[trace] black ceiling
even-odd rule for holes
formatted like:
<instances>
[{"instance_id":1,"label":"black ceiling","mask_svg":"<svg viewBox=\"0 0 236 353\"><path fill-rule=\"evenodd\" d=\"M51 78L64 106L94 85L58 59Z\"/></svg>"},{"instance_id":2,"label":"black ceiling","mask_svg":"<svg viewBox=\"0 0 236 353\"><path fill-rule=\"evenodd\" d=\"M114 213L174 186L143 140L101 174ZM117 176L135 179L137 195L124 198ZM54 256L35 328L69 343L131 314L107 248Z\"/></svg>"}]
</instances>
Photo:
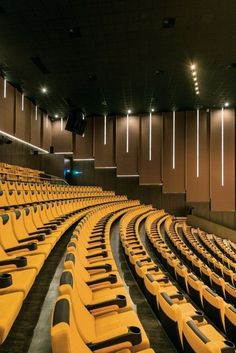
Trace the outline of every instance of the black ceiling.
<instances>
[{"instance_id":1,"label":"black ceiling","mask_svg":"<svg viewBox=\"0 0 236 353\"><path fill-rule=\"evenodd\" d=\"M7 79L22 88L25 93L51 114L66 115L69 104L84 108L85 114L126 112L130 108L134 112L144 112L149 110L151 106L159 110L185 109L199 107L221 106L225 101L229 101L230 105L236 105L236 68L232 64L236 63L236 0L206 0L82 0L0 0L0 64ZM197 63L200 94L199 99L195 93L189 66L193 62ZM50 92L44 96L40 91L41 86L46 86Z\"/></svg>"}]
</instances>

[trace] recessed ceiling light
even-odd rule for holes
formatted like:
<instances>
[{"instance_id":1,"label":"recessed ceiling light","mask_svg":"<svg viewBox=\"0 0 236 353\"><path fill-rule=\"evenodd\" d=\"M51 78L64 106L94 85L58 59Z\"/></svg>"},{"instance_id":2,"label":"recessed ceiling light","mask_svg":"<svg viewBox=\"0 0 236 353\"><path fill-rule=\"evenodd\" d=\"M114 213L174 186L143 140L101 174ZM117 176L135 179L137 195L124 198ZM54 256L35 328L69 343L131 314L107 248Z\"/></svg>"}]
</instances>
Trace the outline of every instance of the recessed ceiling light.
<instances>
[{"instance_id":1,"label":"recessed ceiling light","mask_svg":"<svg viewBox=\"0 0 236 353\"><path fill-rule=\"evenodd\" d=\"M195 70L196 67L195 64L192 64L191 66L191 70Z\"/></svg>"},{"instance_id":2,"label":"recessed ceiling light","mask_svg":"<svg viewBox=\"0 0 236 353\"><path fill-rule=\"evenodd\" d=\"M229 103L227 102L223 105L226 107L230 106L229 105Z\"/></svg>"},{"instance_id":3,"label":"recessed ceiling light","mask_svg":"<svg viewBox=\"0 0 236 353\"><path fill-rule=\"evenodd\" d=\"M196 71L192 71L192 75L195 76L197 75Z\"/></svg>"},{"instance_id":4,"label":"recessed ceiling light","mask_svg":"<svg viewBox=\"0 0 236 353\"><path fill-rule=\"evenodd\" d=\"M197 81L197 78L195 77L192 79L195 81Z\"/></svg>"},{"instance_id":5,"label":"recessed ceiling light","mask_svg":"<svg viewBox=\"0 0 236 353\"><path fill-rule=\"evenodd\" d=\"M194 83L195 86L198 86L198 82L196 80Z\"/></svg>"},{"instance_id":6,"label":"recessed ceiling light","mask_svg":"<svg viewBox=\"0 0 236 353\"><path fill-rule=\"evenodd\" d=\"M129 115L130 114L131 114L132 111L130 109L127 111Z\"/></svg>"},{"instance_id":7,"label":"recessed ceiling light","mask_svg":"<svg viewBox=\"0 0 236 353\"><path fill-rule=\"evenodd\" d=\"M151 112L154 112L154 109L152 107Z\"/></svg>"},{"instance_id":8,"label":"recessed ceiling light","mask_svg":"<svg viewBox=\"0 0 236 353\"><path fill-rule=\"evenodd\" d=\"M165 17L167 18L163 18L162 23L162 27L165 28L173 28L175 26L176 18L172 17Z\"/></svg>"},{"instance_id":9,"label":"recessed ceiling light","mask_svg":"<svg viewBox=\"0 0 236 353\"><path fill-rule=\"evenodd\" d=\"M44 94L48 92L48 91L46 87L42 87L41 90L42 94L43 92Z\"/></svg>"},{"instance_id":10,"label":"recessed ceiling light","mask_svg":"<svg viewBox=\"0 0 236 353\"><path fill-rule=\"evenodd\" d=\"M55 118L58 118L58 114L55 114Z\"/></svg>"},{"instance_id":11,"label":"recessed ceiling light","mask_svg":"<svg viewBox=\"0 0 236 353\"><path fill-rule=\"evenodd\" d=\"M199 91L196 91L196 94L199 95Z\"/></svg>"}]
</instances>

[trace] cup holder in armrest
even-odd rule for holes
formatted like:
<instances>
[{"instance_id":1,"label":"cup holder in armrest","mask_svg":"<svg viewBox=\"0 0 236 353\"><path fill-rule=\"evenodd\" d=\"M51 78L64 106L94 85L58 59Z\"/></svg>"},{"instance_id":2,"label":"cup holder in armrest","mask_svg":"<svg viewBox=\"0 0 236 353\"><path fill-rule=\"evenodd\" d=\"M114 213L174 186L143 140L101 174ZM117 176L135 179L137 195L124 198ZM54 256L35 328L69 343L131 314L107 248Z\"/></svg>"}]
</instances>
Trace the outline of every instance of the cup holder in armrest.
<instances>
[{"instance_id":1,"label":"cup holder in armrest","mask_svg":"<svg viewBox=\"0 0 236 353\"><path fill-rule=\"evenodd\" d=\"M234 343L228 340L224 340L224 343L225 345L235 349L235 347Z\"/></svg>"},{"instance_id":2,"label":"cup holder in armrest","mask_svg":"<svg viewBox=\"0 0 236 353\"><path fill-rule=\"evenodd\" d=\"M141 331L139 327L134 326L130 326L128 327L129 331L130 332L134 334L141 334Z\"/></svg>"},{"instance_id":3,"label":"cup holder in armrest","mask_svg":"<svg viewBox=\"0 0 236 353\"><path fill-rule=\"evenodd\" d=\"M12 285L12 278L11 274L5 273L0 273L0 288L6 288Z\"/></svg>"},{"instance_id":4,"label":"cup holder in armrest","mask_svg":"<svg viewBox=\"0 0 236 353\"><path fill-rule=\"evenodd\" d=\"M23 256L18 256L17 258L16 256L17 263L17 267L23 267L27 266L27 258Z\"/></svg>"}]
</instances>

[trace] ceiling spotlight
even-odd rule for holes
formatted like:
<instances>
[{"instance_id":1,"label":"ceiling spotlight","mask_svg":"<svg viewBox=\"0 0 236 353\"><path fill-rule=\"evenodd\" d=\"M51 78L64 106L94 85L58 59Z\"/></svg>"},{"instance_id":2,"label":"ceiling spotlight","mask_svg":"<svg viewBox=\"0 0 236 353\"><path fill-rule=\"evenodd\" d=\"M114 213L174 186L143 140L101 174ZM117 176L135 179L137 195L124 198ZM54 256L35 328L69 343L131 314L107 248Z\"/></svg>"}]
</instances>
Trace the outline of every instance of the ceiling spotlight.
<instances>
[{"instance_id":1,"label":"ceiling spotlight","mask_svg":"<svg viewBox=\"0 0 236 353\"><path fill-rule=\"evenodd\" d=\"M196 91L196 94L199 95L199 91Z\"/></svg>"},{"instance_id":2,"label":"ceiling spotlight","mask_svg":"<svg viewBox=\"0 0 236 353\"><path fill-rule=\"evenodd\" d=\"M192 71L192 75L195 76L197 75L196 71Z\"/></svg>"},{"instance_id":3,"label":"ceiling spotlight","mask_svg":"<svg viewBox=\"0 0 236 353\"><path fill-rule=\"evenodd\" d=\"M46 87L42 87L41 90L42 94L43 92L44 94L48 92L48 91Z\"/></svg>"},{"instance_id":4,"label":"ceiling spotlight","mask_svg":"<svg viewBox=\"0 0 236 353\"><path fill-rule=\"evenodd\" d=\"M55 118L58 118L58 114L55 114Z\"/></svg>"},{"instance_id":5,"label":"ceiling spotlight","mask_svg":"<svg viewBox=\"0 0 236 353\"><path fill-rule=\"evenodd\" d=\"M195 86L198 86L198 82L196 80L194 83Z\"/></svg>"},{"instance_id":6,"label":"ceiling spotlight","mask_svg":"<svg viewBox=\"0 0 236 353\"><path fill-rule=\"evenodd\" d=\"M229 103L227 102L223 105L226 107L230 106L229 105Z\"/></svg>"},{"instance_id":7,"label":"ceiling spotlight","mask_svg":"<svg viewBox=\"0 0 236 353\"><path fill-rule=\"evenodd\" d=\"M191 66L191 70L195 70L196 67L195 64L192 64Z\"/></svg>"},{"instance_id":8,"label":"ceiling spotlight","mask_svg":"<svg viewBox=\"0 0 236 353\"><path fill-rule=\"evenodd\" d=\"M126 112L129 114L131 114L132 111L130 109Z\"/></svg>"},{"instance_id":9,"label":"ceiling spotlight","mask_svg":"<svg viewBox=\"0 0 236 353\"><path fill-rule=\"evenodd\" d=\"M151 112L154 112L154 109L152 107Z\"/></svg>"},{"instance_id":10,"label":"ceiling spotlight","mask_svg":"<svg viewBox=\"0 0 236 353\"><path fill-rule=\"evenodd\" d=\"M193 80L196 81L197 81L197 77L194 77Z\"/></svg>"}]
</instances>

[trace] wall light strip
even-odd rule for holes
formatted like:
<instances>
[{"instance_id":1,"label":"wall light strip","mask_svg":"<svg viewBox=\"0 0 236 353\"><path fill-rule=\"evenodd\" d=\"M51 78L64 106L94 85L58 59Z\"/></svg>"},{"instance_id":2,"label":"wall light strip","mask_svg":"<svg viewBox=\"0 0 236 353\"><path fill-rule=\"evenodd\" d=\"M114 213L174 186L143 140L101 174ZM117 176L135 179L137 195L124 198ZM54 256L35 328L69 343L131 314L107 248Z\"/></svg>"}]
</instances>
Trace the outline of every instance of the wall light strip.
<instances>
[{"instance_id":1,"label":"wall light strip","mask_svg":"<svg viewBox=\"0 0 236 353\"><path fill-rule=\"evenodd\" d=\"M135 175L117 175L117 177L139 177L139 175L137 174L133 174Z\"/></svg>"},{"instance_id":2,"label":"wall light strip","mask_svg":"<svg viewBox=\"0 0 236 353\"><path fill-rule=\"evenodd\" d=\"M95 167L95 169L117 169L117 167L116 166L113 166L109 167Z\"/></svg>"},{"instance_id":3,"label":"wall light strip","mask_svg":"<svg viewBox=\"0 0 236 353\"><path fill-rule=\"evenodd\" d=\"M21 108L23 112L24 110L24 96L25 98L24 93L22 93L21 100Z\"/></svg>"},{"instance_id":4,"label":"wall light strip","mask_svg":"<svg viewBox=\"0 0 236 353\"><path fill-rule=\"evenodd\" d=\"M37 122L38 116L38 108L36 104L35 109L35 119Z\"/></svg>"},{"instance_id":5,"label":"wall light strip","mask_svg":"<svg viewBox=\"0 0 236 353\"><path fill-rule=\"evenodd\" d=\"M49 153L48 151L32 144L25 141L16 137L1 130L0 129L0 134L1 134L8 137L9 138L13 140L24 144L34 149L44 153Z\"/></svg>"},{"instance_id":6,"label":"wall light strip","mask_svg":"<svg viewBox=\"0 0 236 353\"><path fill-rule=\"evenodd\" d=\"M73 155L73 152L71 151L67 151L65 152L54 152L54 154L59 155Z\"/></svg>"},{"instance_id":7,"label":"wall light strip","mask_svg":"<svg viewBox=\"0 0 236 353\"><path fill-rule=\"evenodd\" d=\"M149 161L153 160L152 159L152 114L150 111L149 118Z\"/></svg>"},{"instance_id":8,"label":"wall light strip","mask_svg":"<svg viewBox=\"0 0 236 353\"><path fill-rule=\"evenodd\" d=\"M221 113L221 186L224 186L224 108L222 108Z\"/></svg>"},{"instance_id":9,"label":"wall light strip","mask_svg":"<svg viewBox=\"0 0 236 353\"><path fill-rule=\"evenodd\" d=\"M96 160L93 158L87 158L81 159L83 158L79 159L81 158L76 158L72 160L75 161L92 161Z\"/></svg>"},{"instance_id":10,"label":"wall light strip","mask_svg":"<svg viewBox=\"0 0 236 353\"><path fill-rule=\"evenodd\" d=\"M48 113L45 117L46 121L46 128L48 128L48 122L49 118L48 117Z\"/></svg>"},{"instance_id":11,"label":"wall light strip","mask_svg":"<svg viewBox=\"0 0 236 353\"><path fill-rule=\"evenodd\" d=\"M175 133L176 126L175 115L175 111L173 111L173 122L172 137L172 169L175 169L175 157L176 157L175 155L176 151L175 152L176 145L175 147L176 142L175 140L176 136L175 138L176 131Z\"/></svg>"},{"instance_id":12,"label":"wall light strip","mask_svg":"<svg viewBox=\"0 0 236 353\"><path fill-rule=\"evenodd\" d=\"M108 144L107 143L107 117L108 116L104 115L104 145Z\"/></svg>"},{"instance_id":13,"label":"wall light strip","mask_svg":"<svg viewBox=\"0 0 236 353\"><path fill-rule=\"evenodd\" d=\"M129 114L127 114L126 125L126 153L130 152L129 151Z\"/></svg>"},{"instance_id":14,"label":"wall light strip","mask_svg":"<svg viewBox=\"0 0 236 353\"><path fill-rule=\"evenodd\" d=\"M3 95L5 99L7 95L7 81L5 77L4 79L4 90Z\"/></svg>"},{"instance_id":15,"label":"wall light strip","mask_svg":"<svg viewBox=\"0 0 236 353\"><path fill-rule=\"evenodd\" d=\"M63 131L63 118L61 118L61 131Z\"/></svg>"},{"instance_id":16,"label":"wall light strip","mask_svg":"<svg viewBox=\"0 0 236 353\"><path fill-rule=\"evenodd\" d=\"M199 122L200 124L199 117L199 109L197 109L197 116L196 114L197 122L197 132L196 149L196 175L198 179L199 177L199 150L200 144L199 146L200 141L199 140Z\"/></svg>"}]
</instances>

